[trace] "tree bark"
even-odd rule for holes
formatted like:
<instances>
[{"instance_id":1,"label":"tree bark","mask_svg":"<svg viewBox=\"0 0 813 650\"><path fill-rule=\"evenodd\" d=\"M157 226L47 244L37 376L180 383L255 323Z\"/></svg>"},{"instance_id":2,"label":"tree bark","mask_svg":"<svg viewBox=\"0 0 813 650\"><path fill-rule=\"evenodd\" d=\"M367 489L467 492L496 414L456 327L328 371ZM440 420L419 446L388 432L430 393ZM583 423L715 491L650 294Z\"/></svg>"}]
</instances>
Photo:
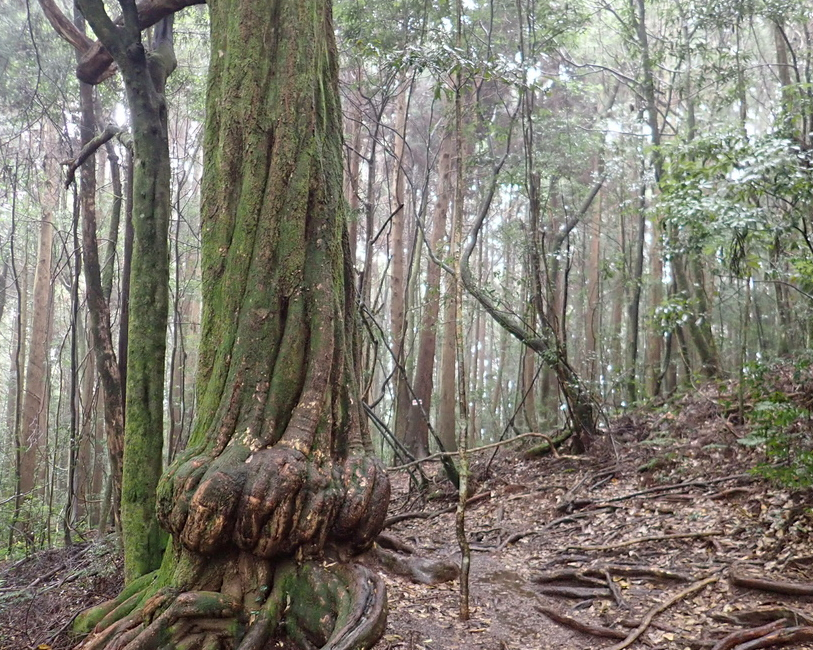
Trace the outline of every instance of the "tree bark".
<instances>
[{"instance_id":1,"label":"tree bark","mask_svg":"<svg viewBox=\"0 0 813 650\"><path fill-rule=\"evenodd\" d=\"M90 155L80 168L80 209L82 217L82 235L83 265L96 366L104 389L105 398L103 402L106 438L109 457L112 486L111 496L116 527L120 526L121 483L124 442L124 411L120 372L114 348L109 305L103 287L97 236L96 199L96 155ZM83 149L94 136L97 124L94 111L94 88L88 84L80 83L80 105L81 111L80 140Z\"/></svg>"},{"instance_id":2,"label":"tree bark","mask_svg":"<svg viewBox=\"0 0 813 650\"><path fill-rule=\"evenodd\" d=\"M158 493L158 516L173 538L160 571L134 581L118 600L84 614L77 625L96 630L81 647L125 650L188 647L262 649L285 636L301 648L324 647L347 650L372 647L383 632L385 613L384 584L378 576L349 562L353 554L370 546L383 525L390 492L386 473L374 458L359 399L356 372L355 298L342 192L341 120L337 86L338 70L330 3L325 0L214 0L210 3L212 40L202 201L203 319L198 383L199 407L189 446L165 473Z\"/></svg>"},{"instance_id":3,"label":"tree bark","mask_svg":"<svg viewBox=\"0 0 813 650\"><path fill-rule=\"evenodd\" d=\"M418 347L416 368L414 378L414 403L410 406L406 430L405 443L408 450L417 458L425 456L429 449L429 431L427 419L431 413L434 384L433 378L437 344L437 327L440 310L440 298L441 268L427 255L427 270L424 303ZM441 144L437 188L437 199L433 210L432 229L428 244L436 257L441 249L442 241L446 234L446 227L452 187L451 178L451 153L452 137L445 137Z\"/></svg>"},{"instance_id":4,"label":"tree bark","mask_svg":"<svg viewBox=\"0 0 813 650\"><path fill-rule=\"evenodd\" d=\"M52 249L54 229L53 216L59 204L57 185L58 167L52 153L47 153L45 166L47 178L41 201L42 215L40 223L32 302L31 333L22 406L22 416L20 432L22 453L20 461L20 494L25 495L38 494L45 497L45 478L47 470L48 374L48 357L51 329L51 294L52 290L51 271ZM22 527L27 533L31 532L32 520L24 517Z\"/></svg>"}]
</instances>

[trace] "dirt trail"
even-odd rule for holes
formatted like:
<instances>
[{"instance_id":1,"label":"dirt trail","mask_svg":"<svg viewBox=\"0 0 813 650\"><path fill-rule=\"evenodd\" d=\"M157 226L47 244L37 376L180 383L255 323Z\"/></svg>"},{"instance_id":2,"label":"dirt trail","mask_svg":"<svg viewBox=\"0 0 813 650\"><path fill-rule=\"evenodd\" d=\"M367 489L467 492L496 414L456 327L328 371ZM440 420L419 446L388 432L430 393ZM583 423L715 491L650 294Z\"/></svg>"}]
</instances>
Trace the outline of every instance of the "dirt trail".
<instances>
[{"instance_id":1,"label":"dirt trail","mask_svg":"<svg viewBox=\"0 0 813 650\"><path fill-rule=\"evenodd\" d=\"M793 595L765 591L778 585L752 582L755 577L813 594L810 493L777 488L749 472L763 458L758 451L736 443L742 432L718 406L714 396L700 392L669 412L646 412L616 420L611 431L585 455L525 460L520 449L502 448L485 472L490 452L476 454L477 497L468 512L467 529L472 548L472 617L466 622L459 621L457 580L428 587L385 571L391 612L386 633L375 649L568 650L620 648L637 624L645 623L638 639L624 647L672 650L711 648L728 634L740 634L721 648L746 648L748 630L769 624L753 644L786 641L785 647L813 648L813 595ZM44 553L0 569L0 650L35 648L44 643L56 650L70 647L63 632L74 612L115 594L120 587L120 559L109 541ZM432 561L458 562L453 512L425 518L409 518L388 528L385 532ZM448 509L456 500L442 479L421 495L409 491L405 473L393 473L394 491L390 514ZM425 468L428 476L440 474L438 464ZM591 627L589 634L573 629L579 625ZM769 626L778 616L786 622Z\"/></svg>"},{"instance_id":2,"label":"dirt trail","mask_svg":"<svg viewBox=\"0 0 813 650\"><path fill-rule=\"evenodd\" d=\"M739 586L752 577L769 578L782 586L804 584L804 591L813 594L813 552L809 493L778 489L749 472L762 455L737 444L733 424L697 395L686 414L647 414L643 421L628 417L616 423L611 436L588 456L524 460L518 452L502 452L477 490L490 496L471 507L466 525L474 550L471 591L474 605L470 622L457 620L457 582L427 587L389 576L390 625L377 650L396 648L547 649L578 650L616 647L648 613L686 590L693 590L656 615L632 646L674 650L710 648L728 634L753 628L778 616L777 606L791 607L796 620L787 624L803 628L786 647L813 648L813 628L806 628L805 615L813 621L813 595L795 596L763 590ZM453 513L432 518L403 521L387 531L432 557L457 558ZM539 609L547 609L595 628L606 628L617 637L608 639L576 631L571 624L555 623ZM426 507L440 509L454 500L451 495ZM403 501L404 479L397 479Z\"/></svg>"}]
</instances>

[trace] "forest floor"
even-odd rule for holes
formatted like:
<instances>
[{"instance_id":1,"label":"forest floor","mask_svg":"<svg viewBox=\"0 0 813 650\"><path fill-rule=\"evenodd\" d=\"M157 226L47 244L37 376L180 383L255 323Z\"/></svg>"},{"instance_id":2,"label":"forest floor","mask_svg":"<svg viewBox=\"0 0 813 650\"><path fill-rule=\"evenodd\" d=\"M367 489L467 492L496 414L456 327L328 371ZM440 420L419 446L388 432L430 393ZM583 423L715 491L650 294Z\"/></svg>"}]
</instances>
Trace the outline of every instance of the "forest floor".
<instances>
[{"instance_id":1,"label":"forest floor","mask_svg":"<svg viewBox=\"0 0 813 650\"><path fill-rule=\"evenodd\" d=\"M665 650L774 647L813 648L813 520L811 491L780 488L751 472L765 457L759 450L736 442L748 434L720 388L707 387L695 391L662 408L634 411L614 421L607 434L585 454L528 459L516 444L471 455L477 484L467 512L466 526L472 547L470 619L460 621L458 580L426 585L399 574L436 575L460 561L455 532L454 493L441 479L440 464L424 464L432 489L410 490L406 473L394 473L391 519L403 518L387 527L381 545L401 550L382 550L376 559L388 588L390 622L376 650L503 650L659 648ZM0 568L0 649L69 648L65 632L75 612L115 594L120 587L121 560L109 539L41 553Z\"/></svg>"}]
</instances>

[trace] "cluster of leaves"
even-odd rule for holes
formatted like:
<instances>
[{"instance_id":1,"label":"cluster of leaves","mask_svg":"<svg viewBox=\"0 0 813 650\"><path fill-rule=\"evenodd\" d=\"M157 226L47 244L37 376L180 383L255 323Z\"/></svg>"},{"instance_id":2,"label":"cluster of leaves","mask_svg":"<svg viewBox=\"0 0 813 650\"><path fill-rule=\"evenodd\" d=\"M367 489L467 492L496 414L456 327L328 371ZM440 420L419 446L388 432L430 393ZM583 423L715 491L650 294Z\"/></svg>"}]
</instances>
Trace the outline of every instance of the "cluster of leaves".
<instances>
[{"instance_id":1,"label":"cluster of leaves","mask_svg":"<svg viewBox=\"0 0 813 650\"><path fill-rule=\"evenodd\" d=\"M769 364L755 363L749 367L746 381L753 405L747 417L750 428L749 434L737 441L742 445L763 448L767 460L756 468L759 474L790 487L805 487L813 485L813 421L808 393L813 386L813 359L804 356L791 364L784 362Z\"/></svg>"},{"instance_id":2,"label":"cluster of leaves","mask_svg":"<svg viewBox=\"0 0 813 650\"><path fill-rule=\"evenodd\" d=\"M662 185L663 193L659 208L670 231L677 234L668 243L675 252L721 252L732 270L739 275L748 275L749 267L757 263L748 250L756 250L760 242L768 246L777 234L790 231L809 210L813 188L813 180L809 173L811 154L802 150L791 141L773 135L750 137L740 133L716 134L662 148L667 172Z\"/></svg>"}]
</instances>

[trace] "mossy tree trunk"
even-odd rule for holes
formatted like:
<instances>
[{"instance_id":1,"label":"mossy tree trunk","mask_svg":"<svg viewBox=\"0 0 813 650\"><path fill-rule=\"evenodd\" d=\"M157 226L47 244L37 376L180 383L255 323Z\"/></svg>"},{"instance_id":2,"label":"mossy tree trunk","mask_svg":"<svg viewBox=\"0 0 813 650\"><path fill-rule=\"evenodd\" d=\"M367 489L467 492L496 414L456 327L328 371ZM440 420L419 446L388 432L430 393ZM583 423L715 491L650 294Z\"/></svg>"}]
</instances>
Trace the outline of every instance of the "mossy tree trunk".
<instances>
[{"instance_id":1,"label":"mossy tree trunk","mask_svg":"<svg viewBox=\"0 0 813 650\"><path fill-rule=\"evenodd\" d=\"M162 469L164 368L168 311L168 229L170 213L170 167L167 128L167 111L164 92L167 77L176 66L172 45L172 17L163 19L155 29L152 51L147 52L143 46L138 12L134 0L121 1L123 16L120 26L110 19L101 0L78 0L78 5L93 30L121 70L130 109L135 165L133 184L134 246L130 290L128 352L121 504L121 518L125 555L125 577L129 581L157 568L161 561L162 541L155 513L156 488Z\"/></svg>"},{"instance_id":2,"label":"mossy tree trunk","mask_svg":"<svg viewBox=\"0 0 813 650\"><path fill-rule=\"evenodd\" d=\"M372 453L358 398L355 364L355 301L342 195L341 131L336 54L329 0L214 0L210 3L212 39L202 204L203 318L198 384L199 410L187 450L174 461L159 485L158 515L173 539L160 570L133 583L117 599L79 617L77 629L95 629L82 645L84 649L213 648L261 649L283 635L303 648L371 648L383 632L386 610L383 583L374 573L351 563L352 556L370 545L382 526L389 497L387 476Z\"/></svg>"}]
</instances>

